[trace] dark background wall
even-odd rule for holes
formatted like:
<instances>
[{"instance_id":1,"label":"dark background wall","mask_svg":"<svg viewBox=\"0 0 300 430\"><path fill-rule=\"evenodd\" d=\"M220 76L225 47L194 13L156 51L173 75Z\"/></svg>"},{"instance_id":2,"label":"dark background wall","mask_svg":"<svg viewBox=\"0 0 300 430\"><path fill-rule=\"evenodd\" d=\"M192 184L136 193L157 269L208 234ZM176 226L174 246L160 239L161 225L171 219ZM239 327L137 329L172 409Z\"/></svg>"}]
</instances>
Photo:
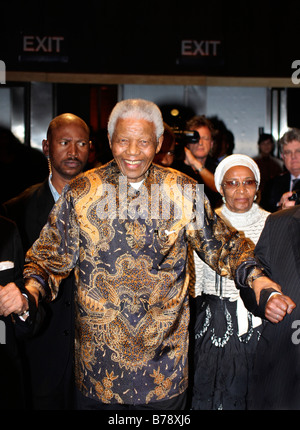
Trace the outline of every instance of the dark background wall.
<instances>
[{"instance_id":1,"label":"dark background wall","mask_svg":"<svg viewBox=\"0 0 300 430\"><path fill-rule=\"evenodd\" d=\"M204 74L226 76L262 76L287 77L292 75L291 64L300 57L298 46L300 38L300 27L298 23L299 9L299 2L291 0L284 1L223 1L219 0L201 1L180 1L158 0L135 2L115 2L106 0L78 2L52 1L29 1L25 2L1 1L0 57L6 64L7 70L22 70L99 73L180 74ZM217 55L198 49L198 55L182 56L181 45L182 40L197 41L199 47L202 41L219 41ZM27 39L27 50L24 50L24 39L27 35L33 38ZM59 53L55 50L59 43Z\"/></svg>"}]
</instances>

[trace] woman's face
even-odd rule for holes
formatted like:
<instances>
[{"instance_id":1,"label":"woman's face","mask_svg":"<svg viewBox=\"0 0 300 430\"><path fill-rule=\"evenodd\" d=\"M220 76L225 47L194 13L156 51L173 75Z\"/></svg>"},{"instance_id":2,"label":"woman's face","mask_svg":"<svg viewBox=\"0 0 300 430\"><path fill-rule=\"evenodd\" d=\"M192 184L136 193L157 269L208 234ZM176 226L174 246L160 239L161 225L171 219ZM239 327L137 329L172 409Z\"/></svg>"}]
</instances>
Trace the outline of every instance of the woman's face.
<instances>
[{"instance_id":1,"label":"woman's face","mask_svg":"<svg viewBox=\"0 0 300 430\"><path fill-rule=\"evenodd\" d=\"M220 193L225 197L226 201L226 207L233 212L241 213L246 212L251 208L257 191L257 187L254 174L251 169L245 166L234 166L227 170L222 180L221 189Z\"/></svg>"}]
</instances>

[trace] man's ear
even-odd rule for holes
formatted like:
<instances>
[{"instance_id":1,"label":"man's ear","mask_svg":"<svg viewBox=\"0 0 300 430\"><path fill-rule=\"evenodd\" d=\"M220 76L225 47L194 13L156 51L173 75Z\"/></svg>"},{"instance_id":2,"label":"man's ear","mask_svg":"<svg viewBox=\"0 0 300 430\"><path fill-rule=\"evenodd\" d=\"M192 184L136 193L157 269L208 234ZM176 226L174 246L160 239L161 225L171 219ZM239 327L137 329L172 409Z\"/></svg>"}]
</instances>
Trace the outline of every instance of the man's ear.
<instances>
[{"instance_id":1,"label":"man's ear","mask_svg":"<svg viewBox=\"0 0 300 430\"><path fill-rule=\"evenodd\" d=\"M112 145L111 144L111 138L109 134L107 134L109 144L110 150Z\"/></svg>"},{"instance_id":2,"label":"man's ear","mask_svg":"<svg viewBox=\"0 0 300 430\"><path fill-rule=\"evenodd\" d=\"M49 143L47 139L44 139L42 142L42 146L43 152L46 157L49 157Z\"/></svg>"},{"instance_id":3,"label":"man's ear","mask_svg":"<svg viewBox=\"0 0 300 430\"><path fill-rule=\"evenodd\" d=\"M158 143L156 149L156 155L160 150L164 139L164 135L163 135L158 139Z\"/></svg>"}]
</instances>

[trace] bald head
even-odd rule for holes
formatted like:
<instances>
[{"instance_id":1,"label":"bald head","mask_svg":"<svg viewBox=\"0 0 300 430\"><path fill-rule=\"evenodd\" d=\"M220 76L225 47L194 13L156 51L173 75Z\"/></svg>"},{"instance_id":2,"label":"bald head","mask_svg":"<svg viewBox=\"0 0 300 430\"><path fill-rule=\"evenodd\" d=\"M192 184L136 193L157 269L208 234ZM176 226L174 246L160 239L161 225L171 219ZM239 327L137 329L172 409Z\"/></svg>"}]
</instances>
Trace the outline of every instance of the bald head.
<instances>
[{"instance_id":1,"label":"bald head","mask_svg":"<svg viewBox=\"0 0 300 430\"><path fill-rule=\"evenodd\" d=\"M84 120L76 115L75 115L71 113L63 113L63 114L56 116L50 123L48 127L47 134L47 139L50 141L54 130L63 126L69 125L74 123L84 129L88 135L90 134L90 130L88 126Z\"/></svg>"}]
</instances>

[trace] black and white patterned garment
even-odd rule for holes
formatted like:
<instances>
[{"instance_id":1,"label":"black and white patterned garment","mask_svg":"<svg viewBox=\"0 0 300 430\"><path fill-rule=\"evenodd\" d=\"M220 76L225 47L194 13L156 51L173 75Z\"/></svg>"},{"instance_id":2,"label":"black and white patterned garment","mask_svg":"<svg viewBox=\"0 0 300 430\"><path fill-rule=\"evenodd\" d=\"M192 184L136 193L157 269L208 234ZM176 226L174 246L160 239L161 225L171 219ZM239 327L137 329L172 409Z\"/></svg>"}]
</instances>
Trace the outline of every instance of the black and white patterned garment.
<instances>
[{"instance_id":1,"label":"black and white patterned garment","mask_svg":"<svg viewBox=\"0 0 300 430\"><path fill-rule=\"evenodd\" d=\"M221 277L201 260L190 250L190 261L189 268L191 281L190 285L191 305L193 310L192 319L191 352L194 358L190 368L194 376L192 399L192 409L201 409L210 410L223 409L230 410L247 408L247 401L248 383L251 371L253 354L260 337L262 323L261 319L248 312L243 303L233 280ZM224 205L216 210L217 214L229 225L237 229L256 244L269 214L254 203L249 211L245 213L233 213Z\"/></svg>"}]
</instances>

